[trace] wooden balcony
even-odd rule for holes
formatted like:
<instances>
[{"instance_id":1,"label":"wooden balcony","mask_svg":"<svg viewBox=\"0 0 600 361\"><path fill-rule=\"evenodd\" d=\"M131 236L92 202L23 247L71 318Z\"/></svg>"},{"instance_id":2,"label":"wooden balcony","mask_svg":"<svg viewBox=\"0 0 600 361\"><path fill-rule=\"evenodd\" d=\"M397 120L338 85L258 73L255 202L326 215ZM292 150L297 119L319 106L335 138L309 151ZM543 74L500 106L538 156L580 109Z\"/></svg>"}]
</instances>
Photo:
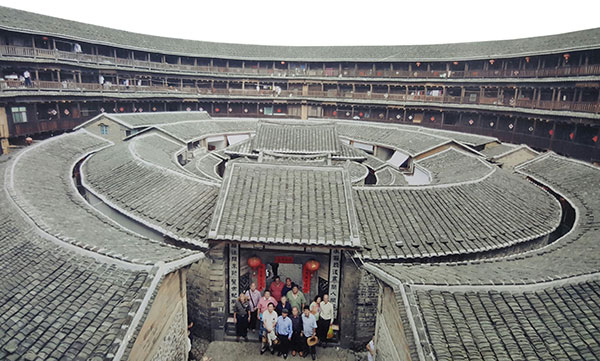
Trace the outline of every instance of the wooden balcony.
<instances>
[{"instance_id":1,"label":"wooden balcony","mask_svg":"<svg viewBox=\"0 0 600 361\"><path fill-rule=\"evenodd\" d=\"M0 81L0 93L12 92L16 94L31 95L35 93L48 92L69 94L78 93L87 93L91 96L97 94L136 94L147 97L157 93L164 94L201 96L246 97L269 98L276 99L299 98L346 99L409 102L453 104L487 105L511 108L519 108L570 111L588 113L600 113L600 104L595 102L551 101L537 101L525 98L517 99L506 97L502 99L494 97L486 97L479 94L469 94L471 96L427 95L367 92L338 91L334 90L324 91L283 90L279 91L251 88L244 89L234 88L199 88L187 86L169 86L161 85L145 86L129 85L131 86L91 83L34 81L31 87L25 87L21 81Z\"/></svg>"},{"instance_id":2,"label":"wooden balcony","mask_svg":"<svg viewBox=\"0 0 600 361\"><path fill-rule=\"evenodd\" d=\"M42 59L46 59L112 66L119 68L183 72L190 72L208 74L255 75L274 77L305 77L348 78L415 78L438 79L450 78L455 79L482 78L532 78L555 77L600 75L600 65L565 66L561 67L533 69L476 70L464 71L442 70L430 70L419 68L408 70L376 69L341 69L337 67L318 69L294 68L284 69L256 67L238 67L202 66L167 63L80 53L9 45L0 45L0 57L10 57Z\"/></svg>"}]
</instances>

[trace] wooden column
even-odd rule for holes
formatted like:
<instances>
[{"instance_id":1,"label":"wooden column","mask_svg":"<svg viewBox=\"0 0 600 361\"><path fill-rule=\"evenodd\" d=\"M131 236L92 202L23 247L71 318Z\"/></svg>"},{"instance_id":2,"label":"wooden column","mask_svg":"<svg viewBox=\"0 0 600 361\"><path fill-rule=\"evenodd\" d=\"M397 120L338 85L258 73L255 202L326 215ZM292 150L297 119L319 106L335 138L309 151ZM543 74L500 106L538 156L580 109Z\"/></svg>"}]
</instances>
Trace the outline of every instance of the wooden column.
<instances>
[{"instance_id":1,"label":"wooden column","mask_svg":"<svg viewBox=\"0 0 600 361\"><path fill-rule=\"evenodd\" d=\"M463 104L465 94L465 90L464 86L461 86L460 104Z\"/></svg>"}]
</instances>

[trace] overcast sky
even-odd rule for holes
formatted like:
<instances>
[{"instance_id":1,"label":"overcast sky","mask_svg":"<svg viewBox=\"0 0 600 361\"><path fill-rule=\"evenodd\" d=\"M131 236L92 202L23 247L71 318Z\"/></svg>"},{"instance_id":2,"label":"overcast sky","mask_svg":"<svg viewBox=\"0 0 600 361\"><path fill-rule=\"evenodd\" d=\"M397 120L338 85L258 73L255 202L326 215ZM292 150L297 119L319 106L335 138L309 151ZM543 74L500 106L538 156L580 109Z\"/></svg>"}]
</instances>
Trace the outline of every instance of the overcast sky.
<instances>
[{"instance_id":1,"label":"overcast sky","mask_svg":"<svg viewBox=\"0 0 600 361\"><path fill-rule=\"evenodd\" d=\"M147 34L208 41L279 45L384 45L427 44L508 39L553 34L591 28L600 27L600 0L569 1L509 0L476 0L472 1L446 0L415 0L411 1L349 0L265 0L245 1L223 0L168 1L94 0L0 0L1 5L83 22Z\"/></svg>"}]
</instances>

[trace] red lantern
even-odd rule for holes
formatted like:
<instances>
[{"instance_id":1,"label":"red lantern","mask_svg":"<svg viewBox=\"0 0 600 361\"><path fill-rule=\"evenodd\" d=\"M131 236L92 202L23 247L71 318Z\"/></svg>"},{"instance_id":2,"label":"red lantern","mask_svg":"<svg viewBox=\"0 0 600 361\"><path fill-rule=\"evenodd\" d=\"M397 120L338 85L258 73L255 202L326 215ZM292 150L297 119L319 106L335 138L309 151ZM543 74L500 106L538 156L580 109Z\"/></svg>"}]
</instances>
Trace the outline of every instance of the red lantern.
<instances>
[{"instance_id":1,"label":"red lantern","mask_svg":"<svg viewBox=\"0 0 600 361\"><path fill-rule=\"evenodd\" d=\"M262 264L262 262L260 258L256 256L252 256L254 257L250 257L247 262L248 262L248 266L253 269L255 269L258 267Z\"/></svg>"},{"instance_id":2,"label":"red lantern","mask_svg":"<svg viewBox=\"0 0 600 361\"><path fill-rule=\"evenodd\" d=\"M333 113L333 116L337 116L337 111L333 111L332 115Z\"/></svg>"},{"instance_id":3,"label":"red lantern","mask_svg":"<svg viewBox=\"0 0 600 361\"><path fill-rule=\"evenodd\" d=\"M124 112L124 108L122 107L119 108L120 112Z\"/></svg>"},{"instance_id":4,"label":"red lantern","mask_svg":"<svg viewBox=\"0 0 600 361\"><path fill-rule=\"evenodd\" d=\"M307 294L310 292L310 288L311 284L312 274L318 270L320 266L319 262L315 260L309 260L304 264L303 269L303 292Z\"/></svg>"},{"instance_id":5,"label":"red lantern","mask_svg":"<svg viewBox=\"0 0 600 361\"><path fill-rule=\"evenodd\" d=\"M416 62L416 66L419 67L420 67L421 63L422 62Z\"/></svg>"},{"instance_id":6,"label":"red lantern","mask_svg":"<svg viewBox=\"0 0 600 361\"><path fill-rule=\"evenodd\" d=\"M320 264L318 261L314 260L310 260L306 263L306 267L310 272L314 272L318 270L320 266Z\"/></svg>"},{"instance_id":7,"label":"red lantern","mask_svg":"<svg viewBox=\"0 0 600 361\"><path fill-rule=\"evenodd\" d=\"M592 140L596 143L597 143L599 138L598 137L597 135L593 137Z\"/></svg>"},{"instance_id":8,"label":"red lantern","mask_svg":"<svg viewBox=\"0 0 600 361\"><path fill-rule=\"evenodd\" d=\"M277 113L281 113L281 108L277 108Z\"/></svg>"},{"instance_id":9,"label":"red lantern","mask_svg":"<svg viewBox=\"0 0 600 361\"><path fill-rule=\"evenodd\" d=\"M564 54L563 56L566 62L568 62L569 58L570 58L570 54L568 53Z\"/></svg>"},{"instance_id":10,"label":"red lantern","mask_svg":"<svg viewBox=\"0 0 600 361\"><path fill-rule=\"evenodd\" d=\"M573 140L574 138L574 134L572 131L569 136L570 140Z\"/></svg>"},{"instance_id":11,"label":"red lantern","mask_svg":"<svg viewBox=\"0 0 600 361\"><path fill-rule=\"evenodd\" d=\"M525 57L526 63L529 63L530 61L530 57Z\"/></svg>"},{"instance_id":12,"label":"red lantern","mask_svg":"<svg viewBox=\"0 0 600 361\"><path fill-rule=\"evenodd\" d=\"M453 65L457 65L460 63L458 61L454 61L453 64Z\"/></svg>"},{"instance_id":13,"label":"red lantern","mask_svg":"<svg viewBox=\"0 0 600 361\"><path fill-rule=\"evenodd\" d=\"M364 113L362 112L360 112L359 115L361 117L363 117Z\"/></svg>"},{"instance_id":14,"label":"red lantern","mask_svg":"<svg viewBox=\"0 0 600 361\"><path fill-rule=\"evenodd\" d=\"M218 112L216 113L220 112L220 108L216 107L218 108L215 108L215 112Z\"/></svg>"},{"instance_id":15,"label":"red lantern","mask_svg":"<svg viewBox=\"0 0 600 361\"><path fill-rule=\"evenodd\" d=\"M549 129L549 135L552 136L553 136L554 132L552 128L550 131Z\"/></svg>"},{"instance_id":16,"label":"red lantern","mask_svg":"<svg viewBox=\"0 0 600 361\"><path fill-rule=\"evenodd\" d=\"M430 121L433 121L431 122L435 121L435 117L433 116L431 116L430 119Z\"/></svg>"}]
</instances>

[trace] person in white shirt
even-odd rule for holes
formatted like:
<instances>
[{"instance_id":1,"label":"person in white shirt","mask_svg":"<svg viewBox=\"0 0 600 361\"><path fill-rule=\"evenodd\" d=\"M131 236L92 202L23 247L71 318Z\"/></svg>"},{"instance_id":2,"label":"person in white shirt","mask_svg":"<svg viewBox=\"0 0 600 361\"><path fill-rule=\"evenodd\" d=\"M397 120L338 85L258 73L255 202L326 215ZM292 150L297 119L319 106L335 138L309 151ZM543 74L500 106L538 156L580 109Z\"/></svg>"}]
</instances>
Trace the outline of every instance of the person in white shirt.
<instances>
[{"instance_id":1,"label":"person in white shirt","mask_svg":"<svg viewBox=\"0 0 600 361\"><path fill-rule=\"evenodd\" d=\"M374 341L374 336L366 346L367 350L368 361L374 361L375 359L376 353Z\"/></svg>"},{"instance_id":2,"label":"person in white shirt","mask_svg":"<svg viewBox=\"0 0 600 361\"><path fill-rule=\"evenodd\" d=\"M27 87L31 87L31 85L32 85L30 72L27 69L23 74L25 85Z\"/></svg>"},{"instance_id":3,"label":"person in white shirt","mask_svg":"<svg viewBox=\"0 0 600 361\"><path fill-rule=\"evenodd\" d=\"M274 310L275 306L274 303L269 303L268 306L267 311L262 314L263 326L264 327L268 345L268 347L272 354L274 353L273 342L277 337L275 331L275 326L276 328L278 314ZM264 344L261 350L261 354L267 350Z\"/></svg>"},{"instance_id":4,"label":"person in white shirt","mask_svg":"<svg viewBox=\"0 0 600 361\"><path fill-rule=\"evenodd\" d=\"M329 302L329 295L324 293L323 298L320 304L320 311L319 318L317 322L318 326L318 337L320 342L323 347L326 347L327 337L327 333L330 327L333 323L334 317L334 313L333 304Z\"/></svg>"}]
</instances>

